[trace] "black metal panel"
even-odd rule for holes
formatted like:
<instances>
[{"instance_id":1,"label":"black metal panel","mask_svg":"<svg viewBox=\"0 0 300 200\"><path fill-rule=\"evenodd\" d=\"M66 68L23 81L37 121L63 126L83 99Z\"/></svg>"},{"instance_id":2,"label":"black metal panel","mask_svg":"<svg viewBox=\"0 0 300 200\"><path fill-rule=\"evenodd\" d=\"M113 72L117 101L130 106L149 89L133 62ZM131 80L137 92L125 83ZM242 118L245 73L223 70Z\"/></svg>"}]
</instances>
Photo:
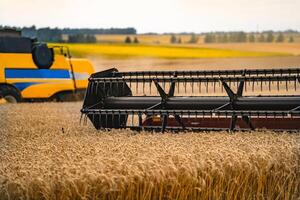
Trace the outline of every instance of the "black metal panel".
<instances>
[{"instance_id":1,"label":"black metal panel","mask_svg":"<svg viewBox=\"0 0 300 200\"><path fill-rule=\"evenodd\" d=\"M31 53L32 46L32 42L30 38L26 38L22 37L18 38L19 37L0 37L0 53Z\"/></svg>"},{"instance_id":2,"label":"black metal panel","mask_svg":"<svg viewBox=\"0 0 300 200\"><path fill-rule=\"evenodd\" d=\"M89 82L86 92L83 107L83 109L98 109L103 108L104 104L103 105L104 99L108 96L113 96L117 97L122 96L131 96L131 91L127 84L119 83L95 83ZM98 116L91 115L87 115L92 122L96 129L105 128L121 128L125 126L127 121L127 115L120 115L118 114L114 115L112 114L108 115L102 114L104 115L96 115ZM114 68L101 72L95 73L91 75L92 78L109 77L115 76L112 72L118 71Z\"/></svg>"},{"instance_id":3,"label":"black metal panel","mask_svg":"<svg viewBox=\"0 0 300 200\"><path fill-rule=\"evenodd\" d=\"M299 106L300 104L300 96L294 96L278 97L271 96L267 97L241 97L236 100L235 105L235 110L268 110L272 111L281 110L290 110ZM165 109L174 110L213 110L218 108L225 104L230 102L229 97L198 97L192 96L190 97L170 97L165 104ZM133 97L107 97L104 101L103 107L107 109L147 109L161 102L161 97L155 97L143 96L139 97L135 96ZM158 108L163 109L162 106Z\"/></svg>"}]
</instances>

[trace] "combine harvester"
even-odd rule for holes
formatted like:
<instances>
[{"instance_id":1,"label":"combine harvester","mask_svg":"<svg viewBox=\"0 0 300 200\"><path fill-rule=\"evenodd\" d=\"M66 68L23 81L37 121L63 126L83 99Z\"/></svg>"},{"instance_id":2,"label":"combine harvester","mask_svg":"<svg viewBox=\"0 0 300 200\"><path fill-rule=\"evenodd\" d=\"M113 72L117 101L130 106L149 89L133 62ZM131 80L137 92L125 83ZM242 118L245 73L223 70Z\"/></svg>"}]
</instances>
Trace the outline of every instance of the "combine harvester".
<instances>
[{"instance_id":1,"label":"combine harvester","mask_svg":"<svg viewBox=\"0 0 300 200\"><path fill-rule=\"evenodd\" d=\"M0 102L6 103L50 101L52 100L61 101L69 101L83 99L84 94L88 84L87 78L95 71L90 63L87 59L72 58L68 46L49 46L45 43L39 42L35 39L24 37L22 36L20 31L7 29L0 29Z\"/></svg>"},{"instance_id":2,"label":"combine harvester","mask_svg":"<svg viewBox=\"0 0 300 200\"><path fill-rule=\"evenodd\" d=\"M84 116L85 124L88 118L96 129L123 129L128 128L136 130L150 130L161 131L170 130L174 131L189 130L195 131L200 130L230 130L265 129L294 131L300 129L300 94L298 96L300 79L300 69L296 68L289 69L265 69L243 70L201 71L157 71L135 72L119 72L116 68L93 74L89 79L89 83L81 112Z\"/></svg>"}]
</instances>

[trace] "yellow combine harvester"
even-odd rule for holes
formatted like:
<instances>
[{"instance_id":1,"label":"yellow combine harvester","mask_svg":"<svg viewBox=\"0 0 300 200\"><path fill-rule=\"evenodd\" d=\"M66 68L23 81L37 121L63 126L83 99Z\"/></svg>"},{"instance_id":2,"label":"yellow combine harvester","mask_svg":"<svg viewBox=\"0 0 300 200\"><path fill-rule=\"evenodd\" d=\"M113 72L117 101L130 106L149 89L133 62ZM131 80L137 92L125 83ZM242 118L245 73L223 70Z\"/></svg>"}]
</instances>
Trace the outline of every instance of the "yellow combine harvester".
<instances>
[{"instance_id":1,"label":"yellow combine harvester","mask_svg":"<svg viewBox=\"0 0 300 200\"><path fill-rule=\"evenodd\" d=\"M58 46L48 47L47 44L38 42L33 39L22 37L16 31L13 35L4 31L0 32L0 99L10 102L31 101L40 101L49 100L64 101L73 100L75 97L82 98L88 83L87 78L95 71L89 61L85 59L71 58L71 56L68 48L64 46Z\"/></svg>"}]
</instances>

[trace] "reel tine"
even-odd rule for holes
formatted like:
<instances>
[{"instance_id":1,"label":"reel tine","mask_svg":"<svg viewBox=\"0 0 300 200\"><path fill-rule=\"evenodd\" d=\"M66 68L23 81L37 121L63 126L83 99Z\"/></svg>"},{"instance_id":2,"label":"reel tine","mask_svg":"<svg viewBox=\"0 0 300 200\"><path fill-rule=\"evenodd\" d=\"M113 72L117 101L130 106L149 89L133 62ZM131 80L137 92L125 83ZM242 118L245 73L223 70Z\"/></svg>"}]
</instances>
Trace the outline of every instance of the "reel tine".
<instances>
[{"instance_id":1,"label":"reel tine","mask_svg":"<svg viewBox=\"0 0 300 200\"><path fill-rule=\"evenodd\" d=\"M106 82L107 81L103 80L103 88L105 95L107 95L106 86Z\"/></svg>"},{"instance_id":2,"label":"reel tine","mask_svg":"<svg viewBox=\"0 0 300 200\"><path fill-rule=\"evenodd\" d=\"M88 83L88 85L86 91L86 95L89 95L90 94L91 82L90 80Z\"/></svg>"},{"instance_id":3,"label":"reel tine","mask_svg":"<svg viewBox=\"0 0 300 200\"><path fill-rule=\"evenodd\" d=\"M132 126L133 128L134 126L134 113L132 112L131 122Z\"/></svg>"},{"instance_id":4,"label":"reel tine","mask_svg":"<svg viewBox=\"0 0 300 200\"><path fill-rule=\"evenodd\" d=\"M132 88L132 83L131 74L129 80L129 86L131 90Z\"/></svg>"},{"instance_id":5,"label":"reel tine","mask_svg":"<svg viewBox=\"0 0 300 200\"><path fill-rule=\"evenodd\" d=\"M123 86L122 90L123 88L123 95L125 92L125 88L126 82L124 78L123 80L123 84L122 82Z\"/></svg>"},{"instance_id":6,"label":"reel tine","mask_svg":"<svg viewBox=\"0 0 300 200\"><path fill-rule=\"evenodd\" d=\"M236 86L238 87L237 90L237 96L242 97L243 95L244 87L245 83L244 80L241 80L239 84Z\"/></svg>"},{"instance_id":7,"label":"reel tine","mask_svg":"<svg viewBox=\"0 0 300 200\"><path fill-rule=\"evenodd\" d=\"M139 130L141 131L143 127L142 124L142 114L140 113L138 114L139 124Z\"/></svg>"},{"instance_id":8,"label":"reel tine","mask_svg":"<svg viewBox=\"0 0 300 200\"><path fill-rule=\"evenodd\" d=\"M193 79L191 84L192 90L192 94L194 94L194 81Z\"/></svg>"},{"instance_id":9,"label":"reel tine","mask_svg":"<svg viewBox=\"0 0 300 200\"><path fill-rule=\"evenodd\" d=\"M208 87L209 87L208 83L208 79L206 77L206 93L208 93Z\"/></svg>"},{"instance_id":10,"label":"reel tine","mask_svg":"<svg viewBox=\"0 0 300 200\"><path fill-rule=\"evenodd\" d=\"M184 80L183 83L184 84L182 84L185 89L185 90L184 90L186 94L186 84L185 79ZM183 78L186 78L185 77L185 73L183 74Z\"/></svg>"},{"instance_id":11,"label":"reel tine","mask_svg":"<svg viewBox=\"0 0 300 200\"><path fill-rule=\"evenodd\" d=\"M109 83L109 88L110 96L112 93L112 83L113 85L112 81L112 79Z\"/></svg>"},{"instance_id":12,"label":"reel tine","mask_svg":"<svg viewBox=\"0 0 300 200\"><path fill-rule=\"evenodd\" d=\"M114 121L115 118L114 111L113 110L111 115L112 117L111 124L113 127L114 124L115 119Z\"/></svg>"},{"instance_id":13,"label":"reel tine","mask_svg":"<svg viewBox=\"0 0 300 200\"><path fill-rule=\"evenodd\" d=\"M122 81L117 81L116 83L116 87L115 85L116 89L113 90L119 91L119 85L121 82Z\"/></svg>"},{"instance_id":14,"label":"reel tine","mask_svg":"<svg viewBox=\"0 0 300 200\"><path fill-rule=\"evenodd\" d=\"M186 79L184 82L185 94L187 93L187 84Z\"/></svg>"},{"instance_id":15,"label":"reel tine","mask_svg":"<svg viewBox=\"0 0 300 200\"><path fill-rule=\"evenodd\" d=\"M95 120L94 113L92 113L92 122L95 123Z\"/></svg>"},{"instance_id":16,"label":"reel tine","mask_svg":"<svg viewBox=\"0 0 300 200\"><path fill-rule=\"evenodd\" d=\"M199 76L197 73L197 84L196 82L197 86L195 87L198 87L198 92L199 90L200 85ZM199 93L200 93L201 92L199 92Z\"/></svg>"},{"instance_id":17,"label":"reel tine","mask_svg":"<svg viewBox=\"0 0 300 200\"><path fill-rule=\"evenodd\" d=\"M221 93L224 93L224 88L225 87L221 86Z\"/></svg>"},{"instance_id":18,"label":"reel tine","mask_svg":"<svg viewBox=\"0 0 300 200\"><path fill-rule=\"evenodd\" d=\"M100 127L98 128L102 129L103 125L102 127L102 116L100 112L99 117L99 123Z\"/></svg>"},{"instance_id":19,"label":"reel tine","mask_svg":"<svg viewBox=\"0 0 300 200\"><path fill-rule=\"evenodd\" d=\"M87 113L84 117L84 125L87 125L87 121L88 115Z\"/></svg>"},{"instance_id":20,"label":"reel tine","mask_svg":"<svg viewBox=\"0 0 300 200\"><path fill-rule=\"evenodd\" d=\"M173 97L174 96L176 83L174 79L173 81L171 77L171 80L169 88L168 97ZM177 77L177 76L176 72L173 77Z\"/></svg>"},{"instance_id":21,"label":"reel tine","mask_svg":"<svg viewBox=\"0 0 300 200\"><path fill-rule=\"evenodd\" d=\"M85 119L87 114L85 113L84 113L83 118L82 122L83 121L82 125L84 126L85 124Z\"/></svg>"},{"instance_id":22,"label":"reel tine","mask_svg":"<svg viewBox=\"0 0 300 200\"><path fill-rule=\"evenodd\" d=\"M167 126L168 116L169 115L165 114L163 115L162 128L161 129L162 133L164 133Z\"/></svg>"},{"instance_id":23,"label":"reel tine","mask_svg":"<svg viewBox=\"0 0 300 200\"><path fill-rule=\"evenodd\" d=\"M105 126L107 129L108 125L108 115L106 111L105 116Z\"/></svg>"},{"instance_id":24,"label":"reel tine","mask_svg":"<svg viewBox=\"0 0 300 200\"><path fill-rule=\"evenodd\" d=\"M163 76L163 81L162 86L163 84L163 89L165 90L166 83L164 79L164 73L163 75L162 78Z\"/></svg>"},{"instance_id":25,"label":"reel tine","mask_svg":"<svg viewBox=\"0 0 300 200\"><path fill-rule=\"evenodd\" d=\"M79 125L81 125L83 114L84 113L81 113L79 123Z\"/></svg>"},{"instance_id":26,"label":"reel tine","mask_svg":"<svg viewBox=\"0 0 300 200\"><path fill-rule=\"evenodd\" d=\"M216 91L216 82L214 80L213 85L213 90L215 94Z\"/></svg>"},{"instance_id":27,"label":"reel tine","mask_svg":"<svg viewBox=\"0 0 300 200\"><path fill-rule=\"evenodd\" d=\"M181 125L183 130L185 129L185 126L181 119L181 117L179 115L175 114L174 116L176 121Z\"/></svg>"},{"instance_id":28,"label":"reel tine","mask_svg":"<svg viewBox=\"0 0 300 200\"><path fill-rule=\"evenodd\" d=\"M137 80L135 84L136 84L136 94L139 94L138 88L139 84Z\"/></svg>"},{"instance_id":29,"label":"reel tine","mask_svg":"<svg viewBox=\"0 0 300 200\"><path fill-rule=\"evenodd\" d=\"M230 130L233 131L235 129L236 125L237 115L233 113L232 116L230 124Z\"/></svg>"},{"instance_id":30,"label":"reel tine","mask_svg":"<svg viewBox=\"0 0 300 200\"><path fill-rule=\"evenodd\" d=\"M199 81L199 93L201 93L201 89L202 85L201 83L202 83L200 79Z\"/></svg>"},{"instance_id":31,"label":"reel tine","mask_svg":"<svg viewBox=\"0 0 300 200\"><path fill-rule=\"evenodd\" d=\"M119 111L118 113L118 123L120 127L121 125L121 115Z\"/></svg>"},{"instance_id":32,"label":"reel tine","mask_svg":"<svg viewBox=\"0 0 300 200\"><path fill-rule=\"evenodd\" d=\"M143 84L142 82L143 86L143 95L145 95L145 85L144 74L143 76Z\"/></svg>"},{"instance_id":33,"label":"reel tine","mask_svg":"<svg viewBox=\"0 0 300 200\"><path fill-rule=\"evenodd\" d=\"M168 97L173 97L174 96L175 88L176 83L174 82L172 82L170 86L169 93L168 92Z\"/></svg>"},{"instance_id":34,"label":"reel tine","mask_svg":"<svg viewBox=\"0 0 300 200\"><path fill-rule=\"evenodd\" d=\"M94 92L94 82L92 82L91 85L91 94L95 93Z\"/></svg>"},{"instance_id":35,"label":"reel tine","mask_svg":"<svg viewBox=\"0 0 300 200\"><path fill-rule=\"evenodd\" d=\"M95 93L97 97L98 91L98 80L96 83L96 92Z\"/></svg>"}]
</instances>

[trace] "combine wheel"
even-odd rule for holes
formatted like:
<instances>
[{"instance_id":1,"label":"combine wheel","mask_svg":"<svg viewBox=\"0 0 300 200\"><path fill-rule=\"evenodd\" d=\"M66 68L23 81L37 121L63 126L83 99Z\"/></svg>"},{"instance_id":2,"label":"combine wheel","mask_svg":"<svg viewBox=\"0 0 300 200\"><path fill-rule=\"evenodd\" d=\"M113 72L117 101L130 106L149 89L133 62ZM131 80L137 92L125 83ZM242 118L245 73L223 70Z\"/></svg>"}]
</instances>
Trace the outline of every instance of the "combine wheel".
<instances>
[{"instance_id":1,"label":"combine wheel","mask_svg":"<svg viewBox=\"0 0 300 200\"><path fill-rule=\"evenodd\" d=\"M60 92L54 95L52 95L54 96L50 99L55 101L58 102L65 102L80 101L84 99L85 90L77 90L77 92L75 93L72 91L70 91Z\"/></svg>"},{"instance_id":2,"label":"combine wheel","mask_svg":"<svg viewBox=\"0 0 300 200\"><path fill-rule=\"evenodd\" d=\"M20 102L22 98L21 99L21 95L19 91L15 88L11 86L7 85L1 85L0 88L0 98L3 98L6 102L11 103L15 103Z\"/></svg>"},{"instance_id":3,"label":"combine wheel","mask_svg":"<svg viewBox=\"0 0 300 200\"><path fill-rule=\"evenodd\" d=\"M68 102L75 101L76 99L74 93L70 92L61 92L63 93L59 93L54 96L54 100L57 102Z\"/></svg>"}]
</instances>

